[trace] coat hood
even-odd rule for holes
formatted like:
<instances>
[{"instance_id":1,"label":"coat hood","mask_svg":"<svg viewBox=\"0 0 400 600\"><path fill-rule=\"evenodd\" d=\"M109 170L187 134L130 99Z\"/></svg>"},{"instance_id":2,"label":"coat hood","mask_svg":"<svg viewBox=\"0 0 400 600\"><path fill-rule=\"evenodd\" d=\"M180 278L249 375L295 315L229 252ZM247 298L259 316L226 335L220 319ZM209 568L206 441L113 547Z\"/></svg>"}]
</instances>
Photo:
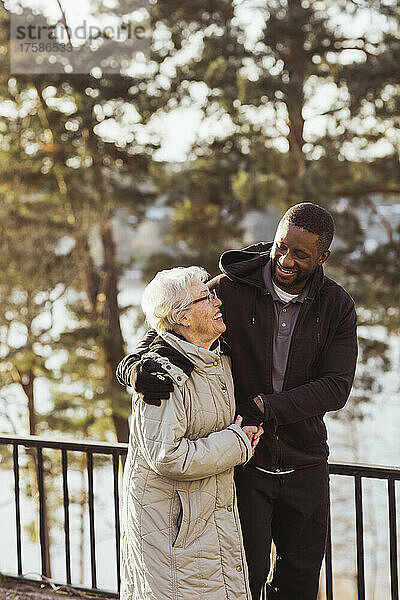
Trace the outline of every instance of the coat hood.
<instances>
[{"instance_id":1,"label":"coat hood","mask_svg":"<svg viewBox=\"0 0 400 600\"><path fill-rule=\"evenodd\" d=\"M265 286L263 276L263 268L270 258L270 251L274 242L260 242L239 250L228 250L221 255L219 265L220 269L230 280L256 288L265 292ZM318 266L311 277L311 283L308 296L311 300L322 286L324 277L322 266Z\"/></svg>"},{"instance_id":2,"label":"coat hood","mask_svg":"<svg viewBox=\"0 0 400 600\"><path fill-rule=\"evenodd\" d=\"M260 289L265 291L265 287L262 272L263 268L270 258L270 251L272 247L272 242L260 242L260 243L252 245L241 250L228 250L221 255L219 265L221 271L233 281L246 284Z\"/></svg>"}]
</instances>

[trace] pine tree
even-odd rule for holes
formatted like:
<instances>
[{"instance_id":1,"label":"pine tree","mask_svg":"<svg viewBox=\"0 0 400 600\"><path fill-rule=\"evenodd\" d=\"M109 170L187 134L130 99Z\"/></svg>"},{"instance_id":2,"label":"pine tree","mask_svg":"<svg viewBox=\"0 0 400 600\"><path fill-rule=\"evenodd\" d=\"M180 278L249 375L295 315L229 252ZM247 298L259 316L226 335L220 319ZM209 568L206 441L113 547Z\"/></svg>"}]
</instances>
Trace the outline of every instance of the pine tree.
<instances>
[{"instance_id":1,"label":"pine tree","mask_svg":"<svg viewBox=\"0 0 400 600\"><path fill-rule=\"evenodd\" d=\"M32 77L3 77L1 97L16 112L25 113L23 120L13 117L2 120L3 139L21 137L20 159L12 166L19 184L18 190L13 190L18 202L22 196L39 198L42 203L50 197L53 204L48 221L49 228L57 218L68 230L68 235L73 244L73 261L64 275L69 287L86 296L81 308L82 323L73 327L78 343L86 328L90 336L94 327L98 329L95 337L97 356L103 367L103 375L110 393L108 400L118 441L127 441L129 433L127 421L128 409L112 403L120 396L120 389L114 378L115 368L124 353L124 342L121 331L118 298L119 267L117 262L113 229L113 220L118 211L122 209L139 220L146 205L154 195L148 184L148 149L135 143L122 147L117 139L108 142L97 133L97 128L107 122L111 127L123 118L127 102L131 101L132 77L120 74L116 77L100 78L84 74L69 77L65 75L51 75ZM13 152L9 144L3 158L4 176L7 172L6 186L12 186L7 164L12 158ZM95 257L90 244L94 236L101 251ZM7 61L7 54L3 51L2 60Z\"/></svg>"}]
</instances>

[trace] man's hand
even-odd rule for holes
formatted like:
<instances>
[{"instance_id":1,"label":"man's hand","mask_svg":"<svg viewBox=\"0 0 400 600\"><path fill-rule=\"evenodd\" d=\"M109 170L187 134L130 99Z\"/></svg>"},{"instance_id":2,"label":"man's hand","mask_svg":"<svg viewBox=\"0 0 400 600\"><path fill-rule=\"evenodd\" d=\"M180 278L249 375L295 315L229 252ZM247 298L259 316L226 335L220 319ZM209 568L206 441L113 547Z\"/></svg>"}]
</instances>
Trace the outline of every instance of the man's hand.
<instances>
[{"instance_id":1,"label":"man's hand","mask_svg":"<svg viewBox=\"0 0 400 600\"><path fill-rule=\"evenodd\" d=\"M174 388L173 382L162 368L160 364L154 360L150 359L146 359L138 362L132 371L131 380L131 385L138 393L142 395L144 402L150 405L161 406L161 400L168 400Z\"/></svg>"}]
</instances>

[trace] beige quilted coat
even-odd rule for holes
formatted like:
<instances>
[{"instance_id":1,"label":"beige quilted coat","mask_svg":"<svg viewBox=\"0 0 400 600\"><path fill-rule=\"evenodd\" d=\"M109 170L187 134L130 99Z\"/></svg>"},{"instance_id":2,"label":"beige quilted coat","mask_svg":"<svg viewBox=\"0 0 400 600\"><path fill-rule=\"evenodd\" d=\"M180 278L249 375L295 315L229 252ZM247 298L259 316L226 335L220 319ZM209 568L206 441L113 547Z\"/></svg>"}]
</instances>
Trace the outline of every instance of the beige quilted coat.
<instances>
[{"instance_id":1,"label":"beige quilted coat","mask_svg":"<svg viewBox=\"0 0 400 600\"><path fill-rule=\"evenodd\" d=\"M171 375L176 385L170 400L162 402L161 407L150 406L134 398L130 441L124 479L121 555L121 600L250 600L247 570L233 484L233 466L247 462L251 457L251 444L238 426L232 424L234 417L234 395L229 358L218 351L204 350L167 333L162 338L193 362L195 367L189 377L165 358L157 357Z\"/></svg>"}]
</instances>

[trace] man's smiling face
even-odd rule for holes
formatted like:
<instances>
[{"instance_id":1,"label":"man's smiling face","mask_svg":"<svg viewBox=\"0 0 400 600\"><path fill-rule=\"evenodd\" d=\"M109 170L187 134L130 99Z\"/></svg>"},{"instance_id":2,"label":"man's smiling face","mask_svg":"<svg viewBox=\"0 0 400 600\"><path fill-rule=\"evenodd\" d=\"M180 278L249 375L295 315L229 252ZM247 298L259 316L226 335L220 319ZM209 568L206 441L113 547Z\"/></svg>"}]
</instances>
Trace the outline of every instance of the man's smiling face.
<instances>
[{"instance_id":1,"label":"man's smiling face","mask_svg":"<svg viewBox=\"0 0 400 600\"><path fill-rule=\"evenodd\" d=\"M300 292L309 278L313 273L318 265L322 265L327 259L330 253L328 250L322 252L318 244L319 240L319 236L304 229L290 224L283 219L278 226L271 251L272 269L272 277L275 284L281 289L291 294L296 294Z\"/></svg>"}]
</instances>

